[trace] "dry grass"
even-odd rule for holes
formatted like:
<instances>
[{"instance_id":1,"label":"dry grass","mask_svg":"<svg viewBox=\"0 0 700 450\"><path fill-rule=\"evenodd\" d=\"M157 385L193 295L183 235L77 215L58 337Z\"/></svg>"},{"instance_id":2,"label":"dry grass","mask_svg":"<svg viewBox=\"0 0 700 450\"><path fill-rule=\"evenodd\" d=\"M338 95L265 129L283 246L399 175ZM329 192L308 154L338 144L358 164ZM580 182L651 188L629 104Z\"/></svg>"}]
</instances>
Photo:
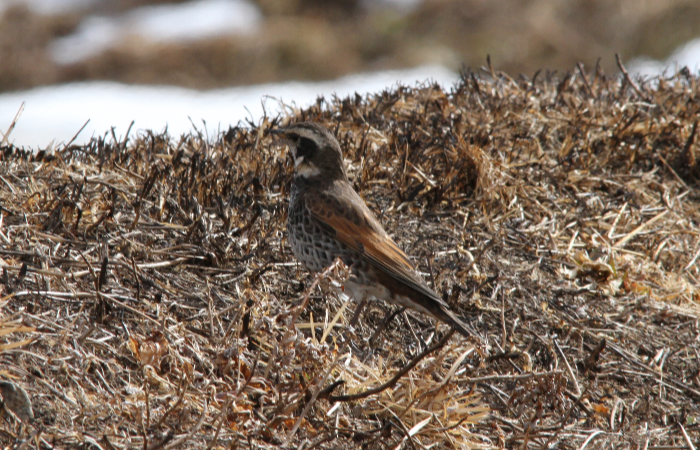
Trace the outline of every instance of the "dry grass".
<instances>
[{"instance_id":1,"label":"dry grass","mask_svg":"<svg viewBox=\"0 0 700 450\"><path fill-rule=\"evenodd\" d=\"M700 439L699 310L700 201L697 162L698 78L682 72L667 80L641 84L599 73L516 81L487 71L484 77L468 73L449 93L435 86L399 87L364 98L332 99L280 120L318 120L337 130L356 187L439 292L482 334L471 342L454 336L440 347L447 328L419 314L395 311L381 303L373 304L354 331L344 328L354 307L332 292L343 267L315 280L295 263L285 239L286 201L291 172L284 149L270 138L271 121L234 128L210 142L196 132L178 139L150 134L105 139L35 155L5 146L0 155L0 263L4 268L0 298L0 377L7 385L25 389L34 407L34 420L7 407L0 426L0 443L28 448L263 448L288 443L289 448L547 448L689 448ZM383 384L414 358L417 366L382 392L350 401L342 398Z\"/></svg>"}]
</instances>

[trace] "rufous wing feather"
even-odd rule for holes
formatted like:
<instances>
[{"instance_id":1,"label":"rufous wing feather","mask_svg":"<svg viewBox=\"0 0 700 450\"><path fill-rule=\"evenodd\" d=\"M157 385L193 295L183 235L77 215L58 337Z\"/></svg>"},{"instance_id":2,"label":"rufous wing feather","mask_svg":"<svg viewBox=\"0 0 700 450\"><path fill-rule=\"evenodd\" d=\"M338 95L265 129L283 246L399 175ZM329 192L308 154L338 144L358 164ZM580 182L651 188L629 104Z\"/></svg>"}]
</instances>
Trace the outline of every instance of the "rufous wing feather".
<instances>
[{"instance_id":1,"label":"rufous wing feather","mask_svg":"<svg viewBox=\"0 0 700 450\"><path fill-rule=\"evenodd\" d=\"M349 185L341 195L332 195L333 201L341 203L333 205L322 198L315 198L311 201L307 201L307 205L312 215L323 228L333 233L337 239L350 248L360 253L378 268L394 278L398 281L406 284L425 295L432 297L437 296L424 282L407 256L389 236L383 229L365 203Z\"/></svg>"},{"instance_id":2,"label":"rufous wing feather","mask_svg":"<svg viewBox=\"0 0 700 450\"><path fill-rule=\"evenodd\" d=\"M387 234L361 198L349 185L333 186L335 195L315 197L306 203L314 219L327 231L334 234L337 239L350 248L362 254L370 263L397 283L391 283L401 286L400 293L405 294L413 291L409 297L422 297L421 305L435 317L454 326L462 334L466 336L474 335L472 331L457 317L434 291L427 286L407 256Z\"/></svg>"}]
</instances>

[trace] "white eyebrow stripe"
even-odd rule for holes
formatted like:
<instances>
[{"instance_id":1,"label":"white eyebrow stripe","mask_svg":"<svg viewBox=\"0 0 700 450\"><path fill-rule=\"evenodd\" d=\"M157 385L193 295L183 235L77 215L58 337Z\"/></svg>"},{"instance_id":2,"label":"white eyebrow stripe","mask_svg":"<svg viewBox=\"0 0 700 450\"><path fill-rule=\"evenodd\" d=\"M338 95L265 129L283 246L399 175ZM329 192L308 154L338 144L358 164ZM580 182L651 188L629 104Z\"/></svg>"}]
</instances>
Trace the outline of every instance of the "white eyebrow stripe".
<instances>
[{"instance_id":1,"label":"white eyebrow stripe","mask_svg":"<svg viewBox=\"0 0 700 450\"><path fill-rule=\"evenodd\" d=\"M315 141L315 139L318 135L318 133L314 131L303 128L297 128L299 129L295 129L295 133L300 137L309 139L310 140Z\"/></svg>"}]
</instances>

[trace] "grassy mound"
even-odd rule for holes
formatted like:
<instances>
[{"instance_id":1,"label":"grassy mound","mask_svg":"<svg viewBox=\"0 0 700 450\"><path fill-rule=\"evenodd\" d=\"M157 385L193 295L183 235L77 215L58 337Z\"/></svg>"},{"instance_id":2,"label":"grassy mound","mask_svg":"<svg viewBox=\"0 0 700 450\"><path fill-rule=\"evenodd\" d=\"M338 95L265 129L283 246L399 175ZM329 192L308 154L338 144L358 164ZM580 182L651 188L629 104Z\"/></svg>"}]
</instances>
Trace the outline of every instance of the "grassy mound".
<instances>
[{"instance_id":1,"label":"grassy mound","mask_svg":"<svg viewBox=\"0 0 700 450\"><path fill-rule=\"evenodd\" d=\"M438 86L396 87L375 95L325 101L285 117L234 128L211 141L196 131L179 139L151 133L95 140L86 146L69 146L50 154L0 148L0 390L5 400L0 442L32 448L260 448L287 443L289 448L454 448L487 447L526 448L689 448L700 439L699 315L700 197L696 131L699 111L698 78L685 72L647 84L599 73L514 80L500 73L467 74L448 92ZM268 133L275 122L318 120L337 132L356 187L390 233L414 259L436 290L481 333L472 340L445 336L448 329L422 315L374 302L352 331L345 327L355 307L331 287L344 273L340 266L315 279L296 263L286 241L285 220L291 169L285 151Z\"/></svg>"}]
</instances>

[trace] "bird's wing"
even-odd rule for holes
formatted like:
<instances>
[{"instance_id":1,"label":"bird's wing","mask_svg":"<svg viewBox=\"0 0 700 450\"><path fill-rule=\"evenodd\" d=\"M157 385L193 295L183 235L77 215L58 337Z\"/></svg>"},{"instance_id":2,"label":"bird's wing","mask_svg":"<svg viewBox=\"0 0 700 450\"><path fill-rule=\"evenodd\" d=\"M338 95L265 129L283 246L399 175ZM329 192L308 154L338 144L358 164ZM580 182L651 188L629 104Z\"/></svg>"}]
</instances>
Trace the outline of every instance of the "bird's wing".
<instances>
[{"instance_id":1,"label":"bird's wing","mask_svg":"<svg viewBox=\"0 0 700 450\"><path fill-rule=\"evenodd\" d=\"M325 230L350 248L361 254L374 266L400 286L399 291L412 290L424 296L427 302L417 303L435 317L450 324L466 337L479 335L452 312L448 306L433 290L429 288L406 255L387 234L364 202L348 183L334 184L326 195L314 195L306 199L305 204L315 221Z\"/></svg>"},{"instance_id":2,"label":"bird's wing","mask_svg":"<svg viewBox=\"0 0 700 450\"><path fill-rule=\"evenodd\" d=\"M312 199L307 199L306 205L312 215L324 229L350 248L360 253L372 264L397 281L442 304L442 299L432 290L425 283L407 256L387 234L361 198L350 186L335 185L331 196L316 196Z\"/></svg>"}]
</instances>

